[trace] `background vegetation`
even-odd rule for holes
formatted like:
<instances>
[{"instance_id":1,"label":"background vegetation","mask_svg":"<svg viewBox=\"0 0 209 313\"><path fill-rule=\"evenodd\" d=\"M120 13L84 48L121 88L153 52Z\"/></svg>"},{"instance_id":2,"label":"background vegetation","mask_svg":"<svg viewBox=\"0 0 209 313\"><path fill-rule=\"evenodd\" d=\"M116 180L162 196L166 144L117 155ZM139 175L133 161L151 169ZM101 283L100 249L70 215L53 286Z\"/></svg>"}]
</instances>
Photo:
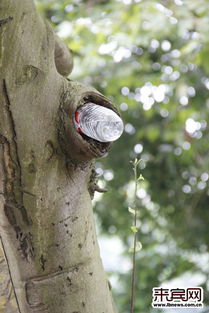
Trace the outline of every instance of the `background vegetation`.
<instances>
[{"instance_id":1,"label":"background vegetation","mask_svg":"<svg viewBox=\"0 0 209 313\"><path fill-rule=\"evenodd\" d=\"M209 95L209 2L205 0L166 0L162 1L150 0L95 0L83 1L79 0L65 1L41 0L37 2L38 8L51 22L55 29L73 51L75 56L75 64L71 78L95 87L117 104L120 109L125 125L124 135L116 142L108 157L97 161L96 168L102 185L107 187L109 192L102 197L102 201L96 201L95 209L102 231L108 236L119 236L124 245L124 255L120 259L130 256L128 250L131 244L132 233L130 229L131 218L127 208L132 201L134 183L130 160L136 157L141 159L140 170L145 179L141 182L137 193L139 210L138 237L143 247L137 255L138 266L136 312L151 312L151 289L184 274L191 277L198 273L201 278L199 284L205 289L205 303L209 305L209 257L208 253L209 239L208 223L209 219L209 190L208 186L209 172ZM121 270L118 263L118 270L111 274L120 282L114 290L116 302L121 313L127 313L129 309L130 287L130 270Z\"/></svg>"}]
</instances>

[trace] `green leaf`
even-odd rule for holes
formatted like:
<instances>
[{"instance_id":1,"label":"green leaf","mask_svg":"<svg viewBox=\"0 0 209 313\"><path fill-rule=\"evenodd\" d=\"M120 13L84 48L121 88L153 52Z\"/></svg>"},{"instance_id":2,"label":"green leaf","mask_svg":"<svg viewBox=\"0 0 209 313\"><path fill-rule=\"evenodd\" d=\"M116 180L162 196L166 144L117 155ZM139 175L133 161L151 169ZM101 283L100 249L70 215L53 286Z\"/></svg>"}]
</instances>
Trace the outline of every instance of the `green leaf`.
<instances>
[{"instance_id":1,"label":"green leaf","mask_svg":"<svg viewBox=\"0 0 209 313\"><path fill-rule=\"evenodd\" d=\"M141 242L137 241L139 242L136 242L135 252L136 251L137 252L141 250L142 249L142 245ZM129 247L129 252L132 253L134 252L134 248L132 246L130 249Z\"/></svg>"},{"instance_id":2,"label":"green leaf","mask_svg":"<svg viewBox=\"0 0 209 313\"><path fill-rule=\"evenodd\" d=\"M135 215L136 211L136 210L130 207L128 207L128 211L132 214Z\"/></svg>"},{"instance_id":3,"label":"green leaf","mask_svg":"<svg viewBox=\"0 0 209 313\"><path fill-rule=\"evenodd\" d=\"M138 181L141 180L143 180L144 182L144 178L141 173L139 177L138 176Z\"/></svg>"},{"instance_id":4,"label":"green leaf","mask_svg":"<svg viewBox=\"0 0 209 313\"><path fill-rule=\"evenodd\" d=\"M137 243L136 241L136 252L140 251L142 248L142 244L139 240Z\"/></svg>"},{"instance_id":5,"label":"green leaf","mask_svg":"<svg viewBox=\"0 0 209 313\"><path fill-rule=\"evenodd\" d=\"M134 233L137 233L138 231L137 227L134 225L133 226L132 224L131 229Z\"/></svg>"}]
</instances>

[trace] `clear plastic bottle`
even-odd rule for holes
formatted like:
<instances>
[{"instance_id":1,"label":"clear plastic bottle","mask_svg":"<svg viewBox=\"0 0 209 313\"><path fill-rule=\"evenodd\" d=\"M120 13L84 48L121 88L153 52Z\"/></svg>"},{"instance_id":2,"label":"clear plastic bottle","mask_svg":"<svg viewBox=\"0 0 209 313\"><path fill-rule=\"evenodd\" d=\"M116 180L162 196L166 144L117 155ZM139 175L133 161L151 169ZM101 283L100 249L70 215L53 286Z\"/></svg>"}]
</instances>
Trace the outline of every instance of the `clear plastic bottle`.
<instances>
[{"instance_id":1,"label":"clear plastic bottle","mask_svg":"<svg viewBox=\"0 0 209 313\"><path fill-rule=\"evenodd\" d=\"M101 142L109 142L117 140L122 134L124 127L123 123L120 117L112 110L108 108L92 103L87 103L79 108L75 113L74 118L74 123L76 128L79 132L84 134L88 136Z\"/></svg>"}]
</instances>

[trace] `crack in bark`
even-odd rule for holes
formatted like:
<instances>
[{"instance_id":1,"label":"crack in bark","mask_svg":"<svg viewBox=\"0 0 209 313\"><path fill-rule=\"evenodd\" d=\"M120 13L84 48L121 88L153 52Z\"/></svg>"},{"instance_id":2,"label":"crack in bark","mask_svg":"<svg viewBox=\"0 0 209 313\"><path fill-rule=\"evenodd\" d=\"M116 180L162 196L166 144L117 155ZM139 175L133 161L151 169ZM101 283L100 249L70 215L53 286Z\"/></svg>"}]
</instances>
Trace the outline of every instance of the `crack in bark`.
<instances>
[{"instance_id":1,"label":"crack in bark","mask_svg":"<svg viewBox=\"0 0 209 313\"><path fill-rule=\"evenodd\" d=\"M50 280L64 274L68 274L70 272L78 272L80 267L85 265L91 262L92 259L91 258L87 258L86 260L82 262L72 266L68 268L67 268L57 271L47 274L33 277L28 280L25 282L26 284L32 282L41 282L45 281Z\"/></svg>"},{"instance_id":2,"label":"crack in bark","mask_svg":"<svg viewBox=\"0 0 209 313\"><path fill-rule=\"evenodd\" d=\"M14 181L16 177L17 177L19 188L22 188L21 169L19 157L18 152L16 137L17 138L15 127L15 124L12 113L11 108L10 110L11 105L8 91L5 78L4 80L3 78L3 92L5 100L5 107L7 115L10 125L10 129L12 137L13 156L15 160L14 165L15 176L14 174L13 177ZM23 205L23 193L19 190L21 205ZM10 144L8 142L8 149L10 148ZM8 152L10 155L9 151Z\"/></svg>"},{"instance_id":3,"label":"crack in bark","mask_svg":"<svg viewBox=\"0 0 209 313\"><path fill-rule=\"evenodd\" d=\"M14 18L10 16L4 19L1 19L0 22L0 27L5 24L12 21L13 19Z\"/></svg>"},{"instance_id":4,"label":"crack in bark","mask_svg":"<svg viewBox=\"0 0 209 313\"><path fill-rule=\"evenodd\" d=\"M21 189L21 191L25 194L27 194L31 196L36 198L40 199L42 198L38 198L37 195L34 194L24 189Z\"/></svg>"},{"instance_id":5,"label":"crack in bark","mask_svg":"<svg viewBox=\"0 0 209 313\"><path fill-rule=\"evenodd\" d=\"M56 225L63 223L67 220L71 219L71 222L75 222L78 218L78 216L69 216L57 222L55 225L58 224Z\"/></svg>"},{"instance_id":6,"label":"crack in bark","mask_svg":"<svg viewBox=\"0 0 209 313\"><path fill-rule=\"evenodd\" d=\"M34 256L34 250L32 242L32 236L30 232L24 232L21 230L22 224L22 219L25 223L24 211L22 211L23 206L18 206L15 195L14 191L14 187L15 171L14 163L11 158L10 151L10 147L9 143L6 138L1 135L0 138L0 143L2 144L3 152L3 164L5 177L3 186L4 190L5 201L4 208L4 212L10 225L12 226L15 231L16 235L16 239L19 241L19 245L18 250L21 251L23 257L28 260Z\"/></svg>"},{"instance_id":7,"label":"crack in bark","mask_svg":"<svg viewBox=\"0 0 209 313\"><path fill-rule=\"evenodd\" d=\"M45 271L45 263L48 261L44 258L43 254L42 254L39 260L41 265L42 270Z\"/></svg>"},{"instance_id":8,"label":"crack in bark","mask_svg":"<svg viewBox=\"0 0 209 313\"><path fill-rule=\"evenodd\" d=\"M10 225L12 226L16 234L16 238L19 242L18 250L20 250L24 258L28 260L34 256L34 249L32 243L32 236L30 232L26 230L23 232L21 228L26 227L27 228L30 224L26 210L23 203L22 181L21 176L21 168L18 153L16 138L15 124L10 107L10 101L5 78L3 81L2 88L5 101L5 105L4 106L9 124L9 129L11 138L10 140L4 136L0 134L0 143L2 146L2 161L4 173L3 188L3 192L5 200L4 207L4 212Z\"/></svg>"}]
</instances>

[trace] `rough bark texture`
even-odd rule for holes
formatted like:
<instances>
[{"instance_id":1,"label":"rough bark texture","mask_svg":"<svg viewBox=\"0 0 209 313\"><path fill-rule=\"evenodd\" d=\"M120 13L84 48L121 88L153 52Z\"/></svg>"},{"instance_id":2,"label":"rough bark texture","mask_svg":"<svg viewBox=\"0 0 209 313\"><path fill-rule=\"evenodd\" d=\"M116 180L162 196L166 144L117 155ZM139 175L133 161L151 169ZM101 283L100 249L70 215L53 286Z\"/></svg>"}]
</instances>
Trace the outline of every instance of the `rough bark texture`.
<instances>
[{"instance_id":1,"label":"rough bark texture","mask_svg":"<svg viewBox=\"0 0 209 313\"><path fill-rule=\"evenodd\" d=\"M3 248L0 241L0 312L3 313L18 313L17 303L15 298L14 291L10 277L10 273L9 273L7 265L3 252Z\"/></svg>"},{"instance_id":2,"label":"rough bark texture","mask_svg":"<svg viewBox=\"0 0 209 313\"><path fill-rule=\"evenodd\" d=\"M7 295L11 301L4 312L0 303L1 312L15 313L15 297L18 313L113 313L114 309L106 277L103 270L96 237L90 196L96 187L91 175L93 158L103 155L109 149L109 144L102 145L97 142L81 137L76 131L72 123L72 115L77 107L90 100L96 103L114 108L107 100L94 89L88 88L64 78L72 69L72 60L71 55L54 34L49 25L39 17L31 0L1 0L0 5L0 232L2 245L8 268L8 286L5 285L5 293L14 286L14 297ZM4 267L6 261L0 261Z\"/></svg>"}]
</instances>

